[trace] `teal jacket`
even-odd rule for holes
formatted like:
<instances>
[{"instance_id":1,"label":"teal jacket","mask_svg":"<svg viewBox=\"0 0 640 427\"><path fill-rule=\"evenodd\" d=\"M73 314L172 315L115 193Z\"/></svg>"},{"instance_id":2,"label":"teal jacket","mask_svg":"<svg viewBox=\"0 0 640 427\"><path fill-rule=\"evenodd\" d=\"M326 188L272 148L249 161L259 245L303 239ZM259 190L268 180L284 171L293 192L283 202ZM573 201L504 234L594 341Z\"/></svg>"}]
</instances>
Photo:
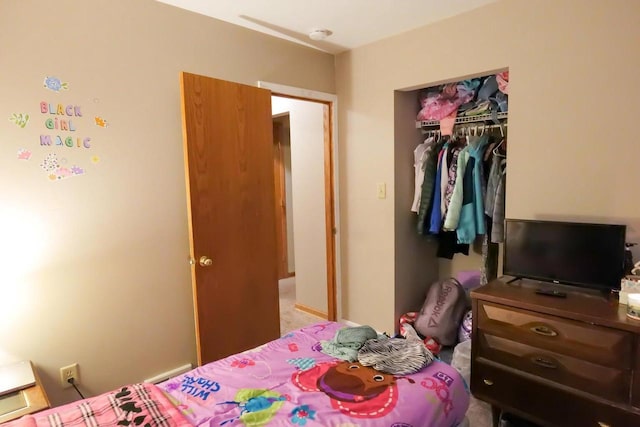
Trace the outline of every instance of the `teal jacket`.
<instances>
[{"instance_id":1,"label":"teal jacket","mask_svg":"<svg viewBox=\"0 0 640 427\"><path fill-rule=\"evenodd\" d=\"M462 196L464 200L460 214L457 230L457 239L459 244L472 244L477 235L482 235L486 233L486 229L484 215L484 194L482 181L483 179L483 160L484 150L489 141L488 135L484 135L476 141L472 141L469 146L468 151L469 157L474 159L474 162L469 162L469 165L473 164L471 171L468 165L466 172L471 174L471 195L467 192L468 188L465 186L463 191L467 193Z\"/></svg>"}]
</instances>

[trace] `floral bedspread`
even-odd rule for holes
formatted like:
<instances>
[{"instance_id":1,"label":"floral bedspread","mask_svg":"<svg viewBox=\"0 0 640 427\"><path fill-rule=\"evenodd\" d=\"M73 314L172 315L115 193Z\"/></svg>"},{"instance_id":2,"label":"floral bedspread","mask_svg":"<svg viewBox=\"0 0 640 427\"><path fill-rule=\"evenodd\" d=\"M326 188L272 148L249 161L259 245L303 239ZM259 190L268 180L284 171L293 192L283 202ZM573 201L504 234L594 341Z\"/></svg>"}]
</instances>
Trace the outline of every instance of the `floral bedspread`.
<instances>
[{"instance_id":1,"label":"floral bedspread","mask_svg":"<svg viewBox=\"0 0 640 427\"><path fill-rule=\"evenodd\" d=\"M321 352L320 340L330 340L343 325L330 321L303 328L262 346L206 365L159 384L173 402L194 425L225 426L327 426L353 427L378 426L401 427L456 427L463 419L469 403L469 393L463 378L450 366L438 360L416 374L404 376L386 374L359 364L336 359Z\"/></svg>"}]
</instances>

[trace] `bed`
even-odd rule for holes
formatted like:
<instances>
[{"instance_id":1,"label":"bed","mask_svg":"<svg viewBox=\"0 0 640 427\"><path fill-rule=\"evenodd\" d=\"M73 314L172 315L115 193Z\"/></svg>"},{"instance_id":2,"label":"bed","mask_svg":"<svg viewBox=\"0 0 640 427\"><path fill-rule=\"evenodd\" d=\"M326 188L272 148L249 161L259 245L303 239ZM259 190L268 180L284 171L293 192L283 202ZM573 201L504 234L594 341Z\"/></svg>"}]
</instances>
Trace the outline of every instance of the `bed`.
<instances>
[{"instance_id":1,"label":"bed","mask_svg":"<svg viewBox=\"0 0 640 427\"><path fill-rule=\"evenodd\" d=\"M355 363L334 358L321 352L321 340L331 340L343 325L332 322L324 322L297 330L267 344L194 369L157 385L146 384L126 386L100 396L49 410L20 420L23 425L60 427L73 424L72 420L82 418L76 425L117 425L133 427L200 425L213 426L310 426L362 427L369 426L410 427L453 427L461 424L469 403L469 391L460 374L446 363L436 361L417 373L404 376L389 375ZM105 417L101 422L86 422L87 413ZM64 413L75 409L75 418ZM100 406L92 400L105 400ZM106 407L103 415L97 408ZM116 409L111 414L108 407ZM89 405L79 411L81 405Z\"/></svg>"}]
</instances>

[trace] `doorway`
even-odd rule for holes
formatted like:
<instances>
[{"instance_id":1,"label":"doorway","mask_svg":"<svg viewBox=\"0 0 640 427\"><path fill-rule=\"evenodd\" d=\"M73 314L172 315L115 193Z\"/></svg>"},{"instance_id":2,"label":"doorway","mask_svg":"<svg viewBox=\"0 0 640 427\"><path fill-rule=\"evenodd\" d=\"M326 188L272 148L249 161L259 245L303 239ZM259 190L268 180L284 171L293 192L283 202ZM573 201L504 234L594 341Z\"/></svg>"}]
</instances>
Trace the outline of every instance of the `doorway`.
<instances>
[{"instance_id":1,"label":"doorway","mask_svg":"<svg viewBox=\"0 0 640 427\"><path fill-rule=\"evenodd\" d=\"M281 94L279 90L272 89L272 103L274 138L274 166L276 207L276 233L278 237L278 252L281 329L282 334L310 323L315 323L323 319L336 320L336 238L333 154L333 141L332 118L333 102Z\"/></svg>"},{"instance_id":2,"label":"doorway","mask_svg":"<svg viewBox=\"0 0 640 427\"><path fill-rule=\"evenodd\" d=\"M276 209L276 226L278 273L279 280L295 277L295 256L293 234L292 177L291 168L290 116L288 112L273 115L274 172L274 182Z\"/></svg>"}]
</instances>

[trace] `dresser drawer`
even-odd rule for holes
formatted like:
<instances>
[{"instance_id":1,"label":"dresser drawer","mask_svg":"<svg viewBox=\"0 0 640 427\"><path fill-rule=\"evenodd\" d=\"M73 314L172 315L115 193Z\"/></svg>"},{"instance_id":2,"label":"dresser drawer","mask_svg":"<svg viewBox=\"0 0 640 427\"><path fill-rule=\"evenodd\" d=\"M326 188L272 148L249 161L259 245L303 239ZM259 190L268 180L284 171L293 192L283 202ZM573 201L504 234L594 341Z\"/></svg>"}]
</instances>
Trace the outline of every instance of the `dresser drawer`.
<instances>
[{"instance_id":1,"label":"dresser drawer","mask_svg":"<svg viewBox=\"0 0 640 427\"><path fill-rule=\"evenodd\" d=\"M640 426L640 414L628 412L621 408L609 405L597 399L593 400L549 385L528 375L520 375L509 369L502 369L494 365L475 360L472 366L471 375L471 390L475 397L496 404L505 410L528 417L533 421L543 426L560 427L623 427Z\"/></svg>"},{"instance_id":2,"label":"dresser drawer","mask_svg":"<svg viewBox=\"0 0 640 427\"><path fill-rule=\"evenodd\" d=\"M631 372L599 365L562 354L537 348L505 338L496 336L480 331L474 343L477 347L477 357L486 359L557 383L572 388L613 401L625 404L629 404L629 390L631 382Z\"/></svg>"},{"instance_id":3,"label":"dresser drawer","mask_svg":"<svg viewBox=\"0 0 640 427\"><path fill-rule=\"evenodd\" d=\"M570 356L597 364L621 370L632 369L632 353L633 335L627 332L575 321L567 319L509 307L478 300L477 311L473 318L479 331L525 344L536 348Z\"/></svg>"}]
</instances>

